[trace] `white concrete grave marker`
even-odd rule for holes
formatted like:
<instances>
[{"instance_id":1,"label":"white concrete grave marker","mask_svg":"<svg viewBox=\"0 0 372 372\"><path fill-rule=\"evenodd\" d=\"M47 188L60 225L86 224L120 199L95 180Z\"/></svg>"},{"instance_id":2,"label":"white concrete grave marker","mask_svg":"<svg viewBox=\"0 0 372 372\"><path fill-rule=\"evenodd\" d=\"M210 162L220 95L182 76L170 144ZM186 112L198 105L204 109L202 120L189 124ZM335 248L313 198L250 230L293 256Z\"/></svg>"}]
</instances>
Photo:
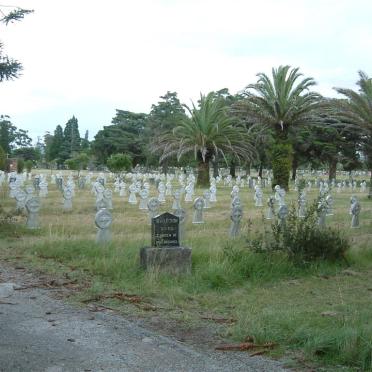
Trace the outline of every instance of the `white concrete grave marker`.
<instances>
[{"instance_id":1,"label":"white concrete grave marker","mask_svg":"<svg viewBox=\"0 0 372 372\"><path fill-rule=\"evenodd\" d=\"M240 226L241 220L243 216L243 210L241 206L236 206L232 209L230 219L231 217L231 224L229 232L229 236L232 238L239 236L240 232Z\"/></svg>"},{"instance_id":2,"label":"white concrete grave marker","mask_svg":"<svg viewBox=\"0 0 372 372\"><path fill-rule=\"evenodd\" d=\"M352 215L351 226L353 228L359 228L359 216L361 209L360 203L356 197L354 197L353 203L351 206L351 211Z\"/></svg>"},{"instance_id":3,"label":"white concrete grave marker","mask_svg":"<svg viewBox=\"0 0 372 372\"><path fill-rule=\"evenodd\" d=\"M64 211L71 211L72 209L72 196L73 198L72 190L69 188L65 188L63 192L63 200L64 198L63 207Z\"/></svg>"},{"instance_id":4,"label":"white concrete grave marker","mask_svg":"<svg viewBox=\"0 0 372 372\"><path fill-rule=\"evenodd\" d=\"M106 204L106 208L110 210L112 210L113 209L112 198L113 195L112 190L108 189L105 189L103 193L103 198Z\"/></svg>"},{"instance_id":5,"label":"white concrete grave marker","mask_svg":"<svg viewBox=\"0 0 372 372\"><path fill-rule=\"evenodd\" d=\"M181 191L182 190L179 189L175 190L173 195L174 201L173 199L172 209L175 210L181 209L180 199L181 197Z\"/></svg>"},{"instance_id":6,"label":"white concrete grave marker","mask_svg":"<svg viewBox=\"0 0 372 372\"><path fill-rule=\"evenodd\" d=\"M111 240L111 234L110 227L112 223L112 216L108 209L100 209L96 214L95 218L95 222L96 226L98 229L96 237L96 243L100 244L104 244L110 242Z\"/></svg>"},{"instance_id":7,"label":"white concrete grave marker","mask_svg":"<svg viewBox=\"0 0 372 372\"><path fill-rule=\"evenodd\" d=\"M203 224L204 222L203 215L203 211L205 203L204 199L200 197L199 197L197 198L196 198L193 205L194 207L194 212L192 224Z\"/></svg>"},{"instance_id":8,"label":"white concrete grave marker","mask_svg":"<svg viewBox=\"0 0 372 372\"><path fill-rule=\"evenodd\" d=\"M267 205L268 207L266 217L266 219L270 220L274 218L275 214L275 200L274 196L270 196L267 201Z\"/></svg>"},{"instance_id":9,"label":"white concrete grave marker","mask_svg":"<svg viewBox=\"0 0 372 372\"><path fill-rule=\"evenodd\" d=\"M145 188L144 188L140 190L139 194L140 198L139 209L142 210L148 210L148 206L149 190Z\"/></svg>"},{"instance_id":10,"label":"white concrete grave marker","mask_svg":"<svg viewBox=\"0 0 372 372\"><path fill-rule=\"evenodd\" d=\"M27 201L26 206L26 208L28 213L27 217L26 226L29 229L37 229L40 227L38 213L41 207L40 199L37 197L32 197Z\"/></svg>"},{"instance_id":11,"label":"white concrete grave marker","mask_svg":"<svg viewBox=\"0 0 372 372\"><path fill-rule=\"evenodd\" d=\"M153 218L158 215L159 211L160 203L158 199L155 197L153 197L148 200L148 205L147 203L148 209L149 225L151 225L152 219Z\"/></svg>"}]
</instances>

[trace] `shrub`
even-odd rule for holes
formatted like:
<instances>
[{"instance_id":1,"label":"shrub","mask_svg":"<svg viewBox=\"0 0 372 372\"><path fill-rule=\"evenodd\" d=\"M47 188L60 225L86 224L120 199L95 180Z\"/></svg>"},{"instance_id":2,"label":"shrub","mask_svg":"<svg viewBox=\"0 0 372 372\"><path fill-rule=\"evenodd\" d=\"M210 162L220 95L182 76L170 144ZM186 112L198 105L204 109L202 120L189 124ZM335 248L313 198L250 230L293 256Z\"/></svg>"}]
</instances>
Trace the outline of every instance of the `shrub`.
<instances>
[{"instance_id":1,"label":"shrub","mask_svg":"<svg viewBox=\"0 0 372 372\"><path fill-rule=\"evenodd\" d=\"M288 258L297 264L301 265L305 265L318 260L325 260L333 262L341 260L346 260L345 253L350 247L349 241L342 235L340 231L333 228L319 226L317 222L317 208L318 202L317 199L308 210L304 218L299 218L295 206L291 207L284 226L276 222L271 225L271 229L266 228L264 233L258 234L250 238L248 242L251 249L257 252L266 252L271 253L277 251L281 251L287 254Z\"/></svg>"},{"instance_id":2,"label":"shrub","mask_svg":"<svg viewBox=\"0 0 372 372\"><path fill-rule=\"evenodd\" d=\"M80 171L87 168L89 161L89 156L85 153L81 153L71 158L67 159L64 163L66 167L70 170L77 170L79 175Z\"/></svg>"},{"instance_id":3,"label":"shrub","mask_svg":"<svg viewBox=\"0 0 372 372\"><path fill-rule=\"evenodd\" d=\"M33 164L32 160L28 160L25 162L25 166L28 173L30 173L32 169L33 165Z\"/></svg>"},{"instance_id":4,"label":"shrub","mask_svg":"<svg viewBox=\"0 0 372 372\"><path fill-rule=\"evenodd\" d=\"M132 165L132 160L130 156L126 154L121 154L117 153L119 154L114 154L110 156L110 157L107 161L107 165L110 171L115 172L128 171L131 169Z\"/></svg>"},{"instance_id":5,"label":"shrub","mask_svg":"<svg viewBox=\"0 0 372 372\"><path fill-rule=\"evenodd\" d=\"M17 158L17 172L18 174L22 173L25 167L25 163L23 159L19 158L18 160Z\"/></svg>"}]
</instances>

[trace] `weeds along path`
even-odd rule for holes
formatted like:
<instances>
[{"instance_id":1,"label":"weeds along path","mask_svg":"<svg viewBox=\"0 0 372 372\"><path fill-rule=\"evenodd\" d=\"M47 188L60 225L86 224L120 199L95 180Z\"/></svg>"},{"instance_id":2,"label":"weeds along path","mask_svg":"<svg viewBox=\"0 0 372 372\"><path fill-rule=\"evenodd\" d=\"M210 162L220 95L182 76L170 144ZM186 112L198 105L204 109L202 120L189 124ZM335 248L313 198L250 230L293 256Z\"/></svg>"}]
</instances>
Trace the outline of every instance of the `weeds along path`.
<instances>
[{"instance_id":1,"label":"weeds along path","mask_svg":"<svg viewBox=\"0 0 372 372\"><path fill-rule=\"evenodd\" d=\"M51 296L54 291L32 286L38 278L0 263L0 341L0 371L47 371L51 372L74 371L246 371L284 371L280 363L259 357L249 357L247 353L231 352L201 351L194 348L140 327L115 314L104 312L92 312L87 308L75 307ZM4 283L16 283L15 289Z\"/></svg>"}]
</instances>

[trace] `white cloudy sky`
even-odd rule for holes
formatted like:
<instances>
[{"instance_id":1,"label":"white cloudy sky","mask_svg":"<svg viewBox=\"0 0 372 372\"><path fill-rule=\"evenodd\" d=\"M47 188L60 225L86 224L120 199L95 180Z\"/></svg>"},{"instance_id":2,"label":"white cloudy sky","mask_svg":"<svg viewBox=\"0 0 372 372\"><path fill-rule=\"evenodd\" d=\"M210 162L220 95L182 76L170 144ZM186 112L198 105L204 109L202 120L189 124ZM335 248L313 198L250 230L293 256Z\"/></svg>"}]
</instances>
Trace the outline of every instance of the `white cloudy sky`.
<instances>
[{"instance_id":1,"label":"white cloudy sky","mask_svg":"<svg viewBox=\"0 0 372 372\"><path fill-rule=\"evenodd\" d=\"M255 81L257 72L270 73L271 67L286 64L299 68L304 75L314 77L318 83L317 90L327 96L335 96L332 86L354 88L358 69L372 76L372 0L366 0L106 0L102 1L90 0L4 0L4 5L13 5L36 10L22 21L6 26L0 24L0 39L4 44L6 53L22 62L25 69L20 79L0 84L0 114L10 115L15 126L28 130L34 139L48 131L53 132L57 124L64 125L73 114L78 118L81 135L89 129L91 139L103 125L110 124L116 108L138 112L149 112L151 105L169 90L178 92L181 101L188 104L202 93L227 87L233 94Z\"/></svg>"}]
</instances>

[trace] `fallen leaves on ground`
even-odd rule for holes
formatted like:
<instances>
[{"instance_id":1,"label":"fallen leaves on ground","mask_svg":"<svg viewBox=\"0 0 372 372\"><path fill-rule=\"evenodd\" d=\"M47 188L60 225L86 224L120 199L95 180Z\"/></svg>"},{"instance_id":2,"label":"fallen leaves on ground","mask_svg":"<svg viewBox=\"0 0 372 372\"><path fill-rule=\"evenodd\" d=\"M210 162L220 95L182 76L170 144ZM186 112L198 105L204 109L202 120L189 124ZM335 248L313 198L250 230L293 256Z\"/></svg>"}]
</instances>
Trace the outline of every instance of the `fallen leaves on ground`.
<instances>
[{"instance_id":1,"label":"fallen leaves on ground","mask_svg":"<svg viewBox=\"0 0 372 372\"><path fill-rule=\"evenodd\" d=\"M123 292L114 292L116 293L98 295L92 298L89 298L81 301L84 303L101 301L108 299L117 299L121 301L125 301L130 302L130 303L135 305L141 309L147 311L153 311L157 310L157 307L153 305L147 303L143 303L143 298L140 296L133 294L127 294ZM99 305L99 306L110 309L111 310L115 310L101 305Z\"/></svg>"},{"instance_id":2,"label":"fallen leaves on ground","mask_svg":"<svg viewBox=\"0 0 372 372\"><path fill-rule=\"evenodd\" d=\"M215 348L216 350L223 351L246 351L259 348L259 349L264 349L259 351L263 351L264 352L268 350L268 349L272 349L276 344L272 342L268 342L263 344L256 344L252 342L243 342L245 343L233 344L229 344L221 345ZM258 351L254 354L258 355L260 354L256 354Z\"/></svg>"},{"instance_id":3,"label":"fallen leaves on ground","mask_svg":"<svg viewBox=\"0 0 372 372\"><path fill-rule=\"evenodd\" d=\"M55 279L48 281L41 281L35 284L30 284L22 286L23 287L13 288L16 290L25 290L33 288L52 288L61 287L74 288L78 286L79 285L77 281L78 280L68 281L53 280Z\"/></svg>"},{"instance_id":4,"label":"fallen leaves on ground","mask_svg":"<svg viewBox=\"0 0 372 372\"><path fill-rule=\"evenodd\" d=\"M84 303L98 301L104 299L111 299L113 298L118 299L122 301L127 301L133 303L138 303L142 302L142 297L139 296L134 294L128 294L121 292L116 292L114 293L105 295L105 294L95 296L95 297L84 300L81 301Z\"/></svg>"},{"instance_id":5,"label":"fallen leaves on ground","mask_svg":"<svg viewBox=\"0 0 372 372\"><path fill-rule=\"evenodd\" d=\"M260 350L255 352L251 354L250 353L250 357L262 355L268 351L268 349L262 349L264 350Z\"/></svg>"}]
</instances>

